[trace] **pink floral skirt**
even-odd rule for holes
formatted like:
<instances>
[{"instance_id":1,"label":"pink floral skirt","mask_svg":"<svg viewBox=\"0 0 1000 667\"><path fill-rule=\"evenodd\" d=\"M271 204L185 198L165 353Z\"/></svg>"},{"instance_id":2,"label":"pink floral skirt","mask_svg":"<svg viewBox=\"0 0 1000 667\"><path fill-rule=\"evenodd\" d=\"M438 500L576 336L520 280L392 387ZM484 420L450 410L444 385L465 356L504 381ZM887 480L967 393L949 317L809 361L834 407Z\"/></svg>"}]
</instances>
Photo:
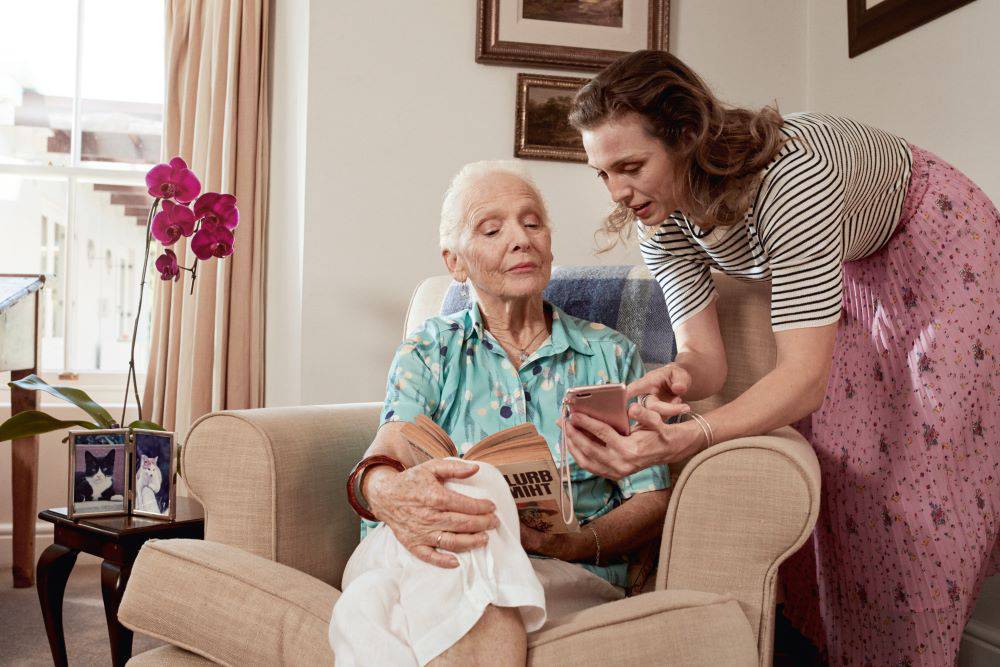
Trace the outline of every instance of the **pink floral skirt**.
<instances>
[{"instance_id":1,"label":"pink floral skirt","mask_svg":"<svg viewBox=\"0 0 1000 667\"><path fill-rule=\"evenodd\" d=\"M818 523L810 541L782 567L786 614L795 626L826 652L832 665L954 665L961 637L984 578L999 570L998 517L1000 499L1000 214L987 196L963 174L927 151L912 146L914 165L899 227L884 248L867 258L844 265L844 310L838 331L827 397L821 409L796 426L812 442L821 464L823 497Z\"/></svg>"}]
</instances>

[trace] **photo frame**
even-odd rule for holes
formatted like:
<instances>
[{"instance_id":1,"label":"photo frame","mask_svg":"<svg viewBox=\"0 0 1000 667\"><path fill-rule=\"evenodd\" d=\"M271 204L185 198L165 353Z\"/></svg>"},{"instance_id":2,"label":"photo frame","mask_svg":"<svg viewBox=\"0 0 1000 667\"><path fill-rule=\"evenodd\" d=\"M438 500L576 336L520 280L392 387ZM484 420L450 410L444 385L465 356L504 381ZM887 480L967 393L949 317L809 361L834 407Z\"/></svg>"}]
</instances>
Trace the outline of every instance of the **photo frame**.
<instances>
[{"instance_id":1,"label":"photo frame","mask_svg":"<svg viewBox=\"0 0 1000 667\"><path fill-rule=\"evenodd\" d=\"M599 70L625 54L639 49L668 50L669 32L669 0L594 0L590 2L567 2L563 0L478 0L477 17L476 62L483 64L518 66L536 66L556 69Z\"/></svg>"},{"instance_id":2,"label":"photo frame","mask_svg":"<svg viewBox=\"0 0 1000 667\"><path fill-rule=\"evenodd\" d=\"M132 434L130 464L129 468L132 485L130 494L131 515L172 520L175 516L176 499L174 434L170 432L139 429L133 429Z\"/></svg>"},{"instance_id":3,"label":"photo frame","mask_svg":"<svg viewBox=\"0 0 1000 667\"><path fill-rule=\"evenodd\" d=\"M138 429L100 429L69 431L69 462L67 515L72 519L106 516L132 515L172 521L176 515L176 491L175 436L173 432Z\"/></svg>"},{"instance_id":4,"label":"photo frame","mask_svg":"<svg viewBox=\"0 0 1000 667\"><path fill-rule=\"evenodd\" d=\"M70 431L69 436L69 480L67 512L70 519L128 514L128 429L104 429L100 430Z\"/></svg>"},{"instance_id":5,"label":"photo frame","mask_svg":"<svg viewBox=\"0 0 1000 667\"><path fill-rule=\"evenodd\" d=\"M852 58L940 17L975 0L847 0L848 12L848 31L849 57Z\"/></svg>"},{"instance_id":6,"label":"photo frame","mask_svg":"<svg viewBox=\"0 0 1000 667\"><path fill-rule=\"evenodd\" d=\"M578 162L586 163L587 159L579 133L569 125L567 116L574 93L589 80L585 78L521 74L517 78L517 97L515 127L514 156L522 158Z\"/></svg>"}]
</instances>

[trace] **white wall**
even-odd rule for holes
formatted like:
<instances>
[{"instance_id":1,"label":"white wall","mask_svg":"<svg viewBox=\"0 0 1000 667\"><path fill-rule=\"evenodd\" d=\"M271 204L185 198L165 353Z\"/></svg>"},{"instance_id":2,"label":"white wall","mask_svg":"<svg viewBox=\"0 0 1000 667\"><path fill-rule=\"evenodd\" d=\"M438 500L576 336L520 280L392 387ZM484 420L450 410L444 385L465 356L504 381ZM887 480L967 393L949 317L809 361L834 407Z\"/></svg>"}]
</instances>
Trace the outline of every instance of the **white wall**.
<instances>
[{"instance_id":1,"label":"white wall","mask_svg":"<svg viewBox=\"0 0 1000 667\"><path fill-rule=\"evenodd\" d=\"M808 12L808 98L811 109L845 115L891 131L939 155L973 178L994 201L1000 202L1000 169L997 165L1000 143L1000 77L996 71L1000 62L1000 44L995 37L1000 21L1000 3L996 0L977 0L852 59L848 59L846 1L810 0Z\"/></svg>"},{"instance_id":2,"label":"white wall","mask_svg":"<svg viewBox=\"0 0 1000 667\"><path fill-rule=\"evenodd\" d=\"M268 404L381 400L390 357L400 338L403 318L411 292L420 279L444 271L438 255L436 229L441 196L453 172L470 160L512 157L516 73L545 70L478 65L474 61L475 1L429 0L421 2L309 3L307 68L299 70L300 45L281 47L281 39L302 40L289 26L302 18L305 7L280 7L276 23L276 65L288 66L287 75L307 79L303 181L272 180L272 204L304 183L304 218L301 264L287 245L297 232L284 222L294 206L287 200L280 216L271 215L271 239L280 234L280 246L269 254L269 295L293 296L292 284L302 276L300 339L293 304L269 300L268 361ZM771 0L753 7L724 0L674 0L672 11L673 50L700 71L726 100L756 106L777 100L783 110L805 107L805 6L795 0ZM554 249L558 264L626 263L639 261L634 248L593 257L593 233L608 205L607 195L589 168L579 164L532 161L529 165L547 199L555 226ZM276 79L272 179L289 175L289 160L303 157L284 143L302 129L299 108L281 110L277 97L298 84Z\"/></svg>"},{"instance_id":3,"label":"white wall","mask_svg":"<svg viewBox=\"0 0 1000 667\"><path fill-rule=\"evenodd\" d=\"M266 300L267 306L266 339L265 399L267 405L301 405L302 261L305 188L306 122L309 16L309 0L272 0L272 83L269 210L268 217Z\"/></svg>"}]
</instances>

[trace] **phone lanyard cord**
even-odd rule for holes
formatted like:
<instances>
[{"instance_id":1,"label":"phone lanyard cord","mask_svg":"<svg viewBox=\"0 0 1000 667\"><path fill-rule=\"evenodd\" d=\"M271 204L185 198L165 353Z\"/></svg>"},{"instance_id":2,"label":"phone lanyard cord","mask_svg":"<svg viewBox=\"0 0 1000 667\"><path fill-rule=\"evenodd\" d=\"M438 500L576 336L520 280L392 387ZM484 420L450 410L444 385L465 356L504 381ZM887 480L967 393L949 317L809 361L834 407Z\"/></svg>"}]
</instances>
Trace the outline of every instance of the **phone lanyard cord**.
<instances>
[{"instance_id":1,"label":"phone lanyard cord","mask_svg":"<svg viewBox=\"0 0 1000 667\"><path fill-rule=\"evenodd\" d=\"M559 451L560 457L559 465L560 483L559 504L563 521L567 524L571 524L574 517L573 493L566 430L564 426L561 430ZM564 398L561 407L561 416L564 424L570 415L569 402ZM568 517L565 506L566 497L569 502L569 512Z\"/></svg>"}]
</instances>

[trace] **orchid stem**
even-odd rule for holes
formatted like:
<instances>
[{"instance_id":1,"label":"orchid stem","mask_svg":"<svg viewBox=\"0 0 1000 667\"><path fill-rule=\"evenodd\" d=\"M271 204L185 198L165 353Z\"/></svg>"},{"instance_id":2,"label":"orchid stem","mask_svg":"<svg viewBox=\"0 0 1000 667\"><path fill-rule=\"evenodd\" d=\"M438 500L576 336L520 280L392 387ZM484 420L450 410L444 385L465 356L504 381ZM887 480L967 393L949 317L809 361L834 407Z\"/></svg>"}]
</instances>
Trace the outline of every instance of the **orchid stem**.
<instances>
[{"instance_id":1,"label":"orchid stem","mask_svg":"<svg viewBox=\"0 0 1000 667\"><path fill-rule=\"evenodd\" d=\"M190 290L189 294L193 295L194 286L197 275L198 258L196 257L194 262L190 270L192 274Z\"/></svg>"},{"instance_id":2,"label":"orchid stem","mask_svg":"<svg viewBox=\"0 0 1000 667\"><path fill-rule=\"evenodd\" d=\"M138 420L142 420L142 408L138 390L134 355L144 293L146 273L148 267L149 253L151 242L151 225L153 216L162 198L156 197L149 212L146 229L146 244L141 279L138 305L133 330L130 353L129 370L126 382L125 396L123 401L122 416L120 426L125 426L125 421L130 381L134 390L137 407Z\"/></svg>"}]
</instances>

